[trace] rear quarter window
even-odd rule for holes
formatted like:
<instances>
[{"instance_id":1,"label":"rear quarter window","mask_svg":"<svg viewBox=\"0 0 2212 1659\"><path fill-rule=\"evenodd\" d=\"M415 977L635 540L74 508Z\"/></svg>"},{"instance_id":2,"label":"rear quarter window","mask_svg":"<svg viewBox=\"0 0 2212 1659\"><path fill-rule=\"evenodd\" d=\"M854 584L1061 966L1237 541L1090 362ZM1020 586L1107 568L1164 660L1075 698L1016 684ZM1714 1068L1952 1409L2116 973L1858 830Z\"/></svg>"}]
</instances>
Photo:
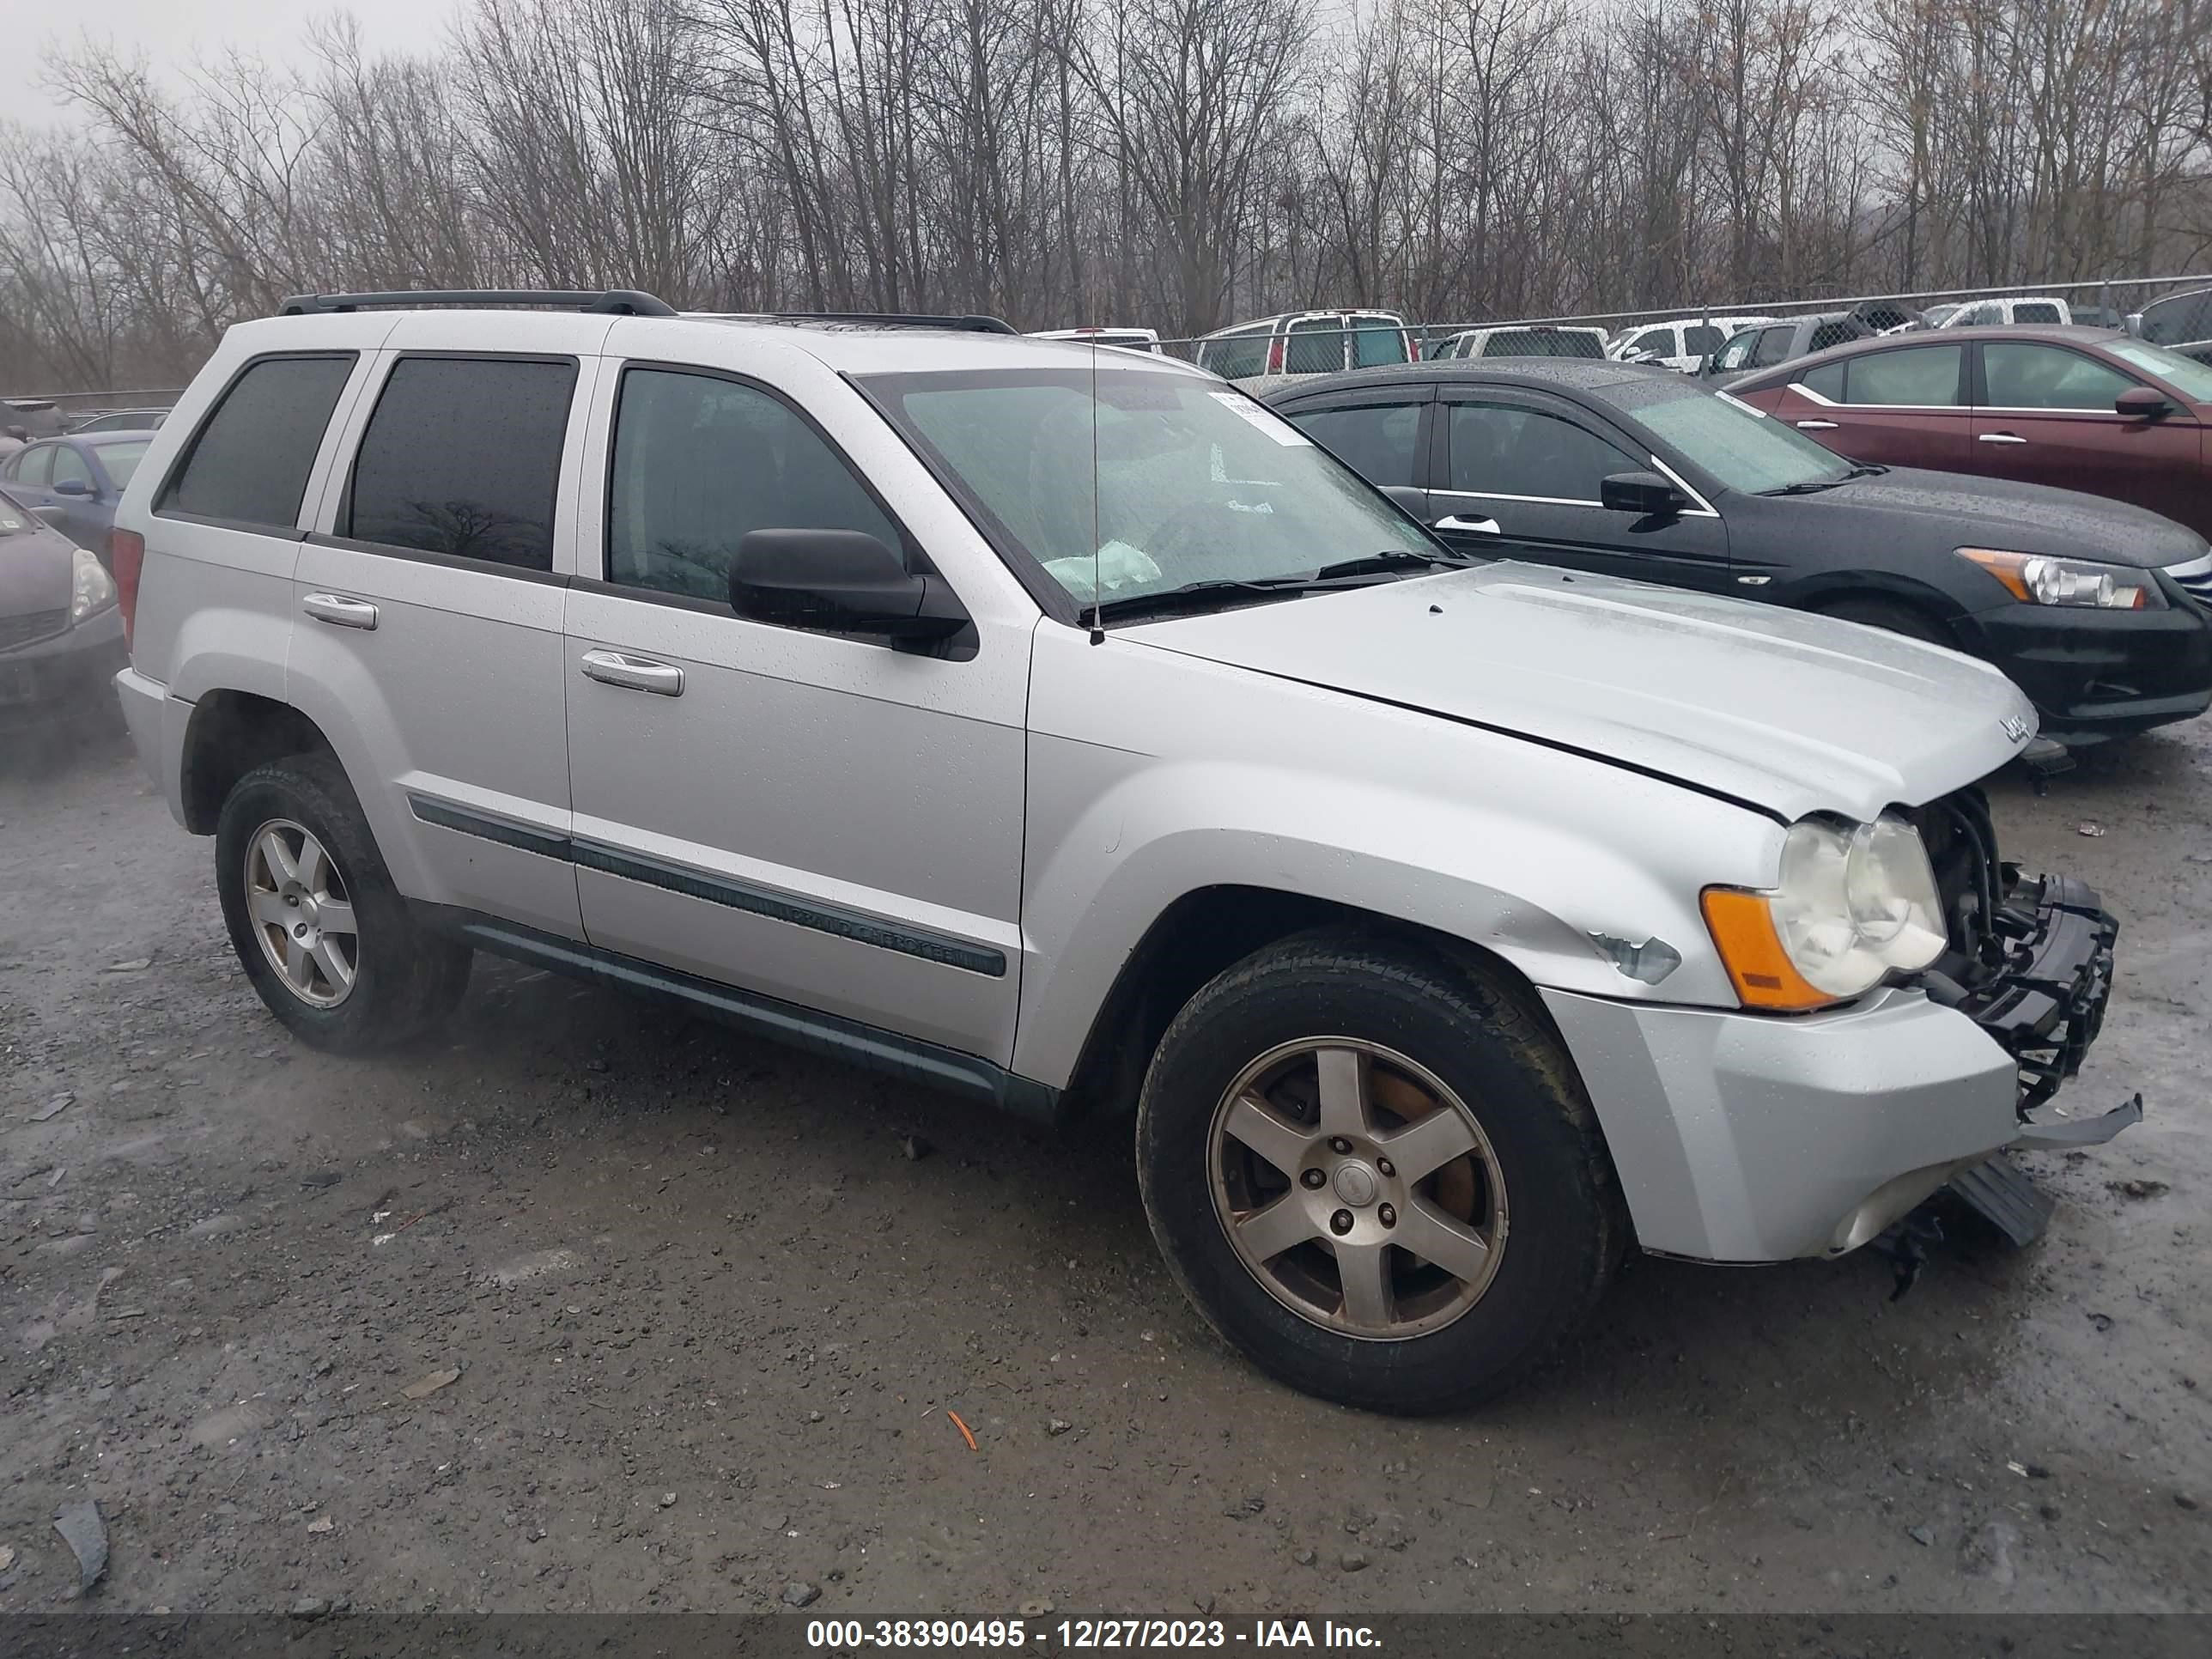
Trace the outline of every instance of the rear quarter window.
<instances>
[{"instance_id":1,"label":"rear quarter window","mask_svg":"<svg viewBox=\"0 0 2212 1659\"><path fill-rule=\"evenodd\" d=\"M276 529L295 527L307 479L335 406L356 360L354 353L264 359L251 364L234 380L191 441L155 510Z\"/></svg>"}]
</instances>

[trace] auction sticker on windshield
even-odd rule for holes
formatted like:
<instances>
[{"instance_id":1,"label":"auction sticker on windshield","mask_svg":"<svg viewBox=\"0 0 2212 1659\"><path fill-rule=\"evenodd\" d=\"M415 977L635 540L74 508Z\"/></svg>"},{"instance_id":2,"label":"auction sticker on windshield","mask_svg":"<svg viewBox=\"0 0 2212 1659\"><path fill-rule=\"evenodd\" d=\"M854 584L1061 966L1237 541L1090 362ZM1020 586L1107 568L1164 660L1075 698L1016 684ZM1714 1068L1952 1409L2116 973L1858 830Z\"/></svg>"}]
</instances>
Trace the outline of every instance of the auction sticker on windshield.
<instances>
[{"instance_id":1,"label":"auction sticker on windshield","mask_svg":"<svg viewBox=\"0 0 2212 1659\"><path fill-rule=\"evenodd\" d=\"M1293 425L1240 393L1216 392L1208 395L1279 445L1285 447L1310 447L1310 441Z\"/></svg>"}]
</instances>

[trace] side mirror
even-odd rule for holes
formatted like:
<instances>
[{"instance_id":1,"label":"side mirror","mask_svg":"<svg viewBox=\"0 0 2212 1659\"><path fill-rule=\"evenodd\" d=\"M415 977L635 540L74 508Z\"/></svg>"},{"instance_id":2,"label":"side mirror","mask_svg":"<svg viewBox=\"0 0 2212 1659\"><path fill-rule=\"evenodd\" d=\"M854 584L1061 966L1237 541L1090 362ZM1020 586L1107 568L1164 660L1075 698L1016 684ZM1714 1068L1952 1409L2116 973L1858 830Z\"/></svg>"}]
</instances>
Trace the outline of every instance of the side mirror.
<instances>
[{"instance_id":1,"label":"side mirror","mask_svg":"<svg viewBox=\"0 0 2212 1659\"><path fill-rule=\"evenodd\" d=\"M1601 504L1607 509L1635 514L1641 517L1675 516L1686 503L1683 496L1668 480L1654 472L1637 471L1605 477L1601 484Z\"/></svg>"},{"instance_id":2,"label":"side mirror","mask_svg":"<svg viewBox=\"0 0 2212 1659\"><path fill-rule=\"evenodd\" d=\"M730 604L738 615L759 621L845 633L883 635L902 642L925 643L944 641L969 625L969 618L941 578L909 573L899 556L878 538L866 532L820 529L766 529L748 532L738 544L729 576Z\"/></svg>"},{"instance_id":3,"label":"side mirror","mask_svg":"<svg viewBox=\"0 0 2212 1659\"><path fill-rule=\"evenodd\" d=\"M71 478L56 482L52 487L56 495L66 496L85 498L92 496L94 493L91 485L81 479Z\"/></svg>"},{"instance_id":4,"label":"side mirror","mask_svg":"<svg viewBox=\"0 0 2212 1659\"><path fill-rule=\"evenodd\" d=\"M2114 409L2122 416L2146 419L2156 419L2170 412L2172 406L2167 398L2153 387L2136 386L2118 393L2114 401Z\"/></svg>"}]
</instances>

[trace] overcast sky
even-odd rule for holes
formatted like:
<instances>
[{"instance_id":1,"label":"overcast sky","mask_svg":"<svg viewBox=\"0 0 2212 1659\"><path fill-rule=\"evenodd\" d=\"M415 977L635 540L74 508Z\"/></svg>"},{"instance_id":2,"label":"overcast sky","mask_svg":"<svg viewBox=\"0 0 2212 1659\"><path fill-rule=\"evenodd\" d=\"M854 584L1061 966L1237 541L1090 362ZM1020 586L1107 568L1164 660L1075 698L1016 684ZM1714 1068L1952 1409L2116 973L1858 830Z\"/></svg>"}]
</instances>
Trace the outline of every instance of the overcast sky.
<instances>
[{"instance_id":1,"label":"overcast sky","mask_svg":"<svg viewBox=\"0 0 2212 1659\"><path fill-rule=\"evenodd\" d=\"M45 125L62 115L38 85L40 56L51 43L73 44L81 30L126 52L141 50L156 66L188 64L194 53L228 43L246 44L274 61L301 60L306 21L318 15L349 9L360 20L365 41L373 51L402 50L436 39L459 0L362 0L362 3L280 4L278 0L86 0L81 4L56 4L53 0L0 0L0 114Z\"/></svg>"}]
</instances>

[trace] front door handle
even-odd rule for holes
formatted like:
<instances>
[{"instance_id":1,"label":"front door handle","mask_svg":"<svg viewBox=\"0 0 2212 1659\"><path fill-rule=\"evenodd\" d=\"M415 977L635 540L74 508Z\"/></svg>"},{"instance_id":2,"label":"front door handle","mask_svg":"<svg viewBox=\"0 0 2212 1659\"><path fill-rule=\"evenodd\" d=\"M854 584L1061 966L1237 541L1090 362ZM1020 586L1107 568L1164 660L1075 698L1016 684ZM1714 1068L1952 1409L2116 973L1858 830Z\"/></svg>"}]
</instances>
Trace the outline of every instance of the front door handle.
<instances>
[{"instance_id":1,"label":"front door handle","mask_svg":"<svg viewBox=\"0 0 2212 1659\"><path fill-rule=\"evenodd\" d=\"M585 652L580 660L585 676L615 687L672 697L683 695L684 674L682 668L603 649Z\"/></svg>"},{"instance_id":2,"label":"front door handle","mask_svg":"<svg viewBox=\"0 0 2212 1659\"><path fill-rule=\"evenodd\" d=\"M1477 533L1497 535L1501 533L1499 524L1494 519L1470 519L1451 514L1437 520L1432 527L1439 531Z\"/></svg>"},{"instance_id":3,"label":"front door handle","mask_svg":"<svg viewBox=\"0 0 2212 1659\"><path fill-rule=\"evenodd\" d=\"M306 595L301 602L304 613L317 619L334 625L374 631L378 623L379 609L373 604L331 593L317 592Z\"/></svg>"},{"instance_id":4,"label":"front door handle","mask_svg":"<svg viewBox=\"0 0 2212 1659\"><path fill-rule=\"evenodd\" d=\"M2014 434L2001 432L1978 434L1976 441L1985 443L2008 445L2025 445L2028 441Z\"/></svg>"},{"instance_id":5,"label":"front door handle","mask_svg":"<svg viewBox=\"0 0 2212 1659\"><path fill-rule=\"evenodd\" d=\"M1795 424L1799 430L1824 430L1837 429L1838 424L1832 421L1816 419L1798 420Z\"/></svg>"}]
</instances>

